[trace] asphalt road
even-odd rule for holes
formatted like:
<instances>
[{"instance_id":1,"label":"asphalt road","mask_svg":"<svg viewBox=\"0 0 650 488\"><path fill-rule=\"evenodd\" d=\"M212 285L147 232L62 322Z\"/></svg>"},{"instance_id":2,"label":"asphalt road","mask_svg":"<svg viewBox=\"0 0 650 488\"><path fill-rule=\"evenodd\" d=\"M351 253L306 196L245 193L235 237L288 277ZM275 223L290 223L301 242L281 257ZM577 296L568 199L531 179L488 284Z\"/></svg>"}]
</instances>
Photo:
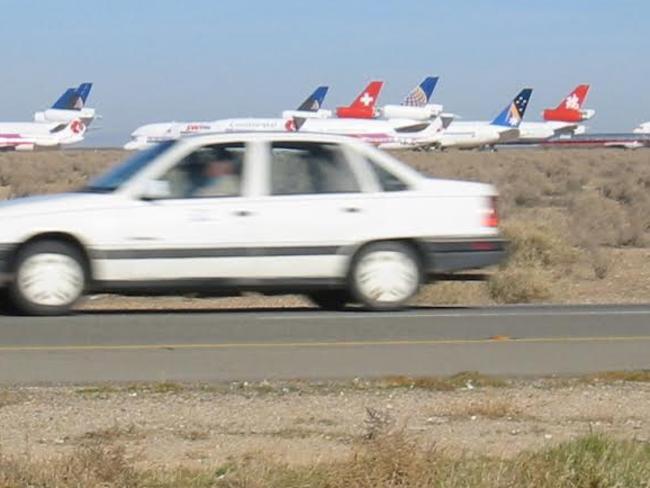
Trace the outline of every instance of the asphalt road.
<instances>
[{"instance_id":1,"label":"asphalt road","mask_svg":"<svg viewBox=\"0 0 650 488\"><path fill-rule=\"evenodd\" d=\"M398 313L340 312L322 312L315 310L274 311L262 310L129 313L87 313L69 317L49 318L0 317L0 383L78 383L100 381L216 381L231 380L345 378L396 375L444 375L471 370L498 375L529 375L574 374L602 371L650 368L650 305L633 306L529 306L470 308L420 308Z\"/></svg>"}]
</instances>

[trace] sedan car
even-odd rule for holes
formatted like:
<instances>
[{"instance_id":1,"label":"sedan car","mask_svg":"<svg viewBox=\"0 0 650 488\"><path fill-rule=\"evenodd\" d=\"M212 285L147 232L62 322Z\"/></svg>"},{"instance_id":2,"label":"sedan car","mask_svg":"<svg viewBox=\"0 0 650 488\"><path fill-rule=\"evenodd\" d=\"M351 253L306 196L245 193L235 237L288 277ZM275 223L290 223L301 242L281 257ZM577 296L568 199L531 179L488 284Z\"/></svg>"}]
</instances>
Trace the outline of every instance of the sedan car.
<instances>
[{"instance_id":1,"label":"sedan car","mask_svg":"<svg viewBox=\"0 0 650 488\"><path fill-rule=\"evenodd\" d=\"M405 305L422 284L441 274L484 267L500 262L505 257L505 244L499 233L495 188L486 184L427 178L389 155L352 138L314 134L254 133L207 135L166 142L136 154L76 192L16 199L0 204L0 282L5 303L20 313L42 315L66 314L84 294L98 292L147 295L199 292L206 295L235 295L245 291L304 294L322 308L337 309L353 302L375 310L397 309Z\"/></svg>"}]
</instances>

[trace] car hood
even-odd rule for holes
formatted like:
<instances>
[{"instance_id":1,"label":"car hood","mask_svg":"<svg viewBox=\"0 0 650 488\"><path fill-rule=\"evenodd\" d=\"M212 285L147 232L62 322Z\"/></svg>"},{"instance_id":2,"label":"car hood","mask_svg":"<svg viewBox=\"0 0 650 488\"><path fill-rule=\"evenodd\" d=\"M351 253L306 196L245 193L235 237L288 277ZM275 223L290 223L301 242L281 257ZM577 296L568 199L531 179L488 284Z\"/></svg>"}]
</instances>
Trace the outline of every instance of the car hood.
<instances>
[{"instance_id":1,"label":"car hood","mask_svg":"<svg viewBox=\"0 0 650 488\"><path fill-rule=\"evenodd\" d=\"M78 192L80 193L69 193L19 198L0 202L0 221L3 219L29 216L36 215L59 214L73 212L82 212L100 209L107 207L115 207L118 201L126 201L112 194L95 194Z\"/></svg>"}]
</instances>

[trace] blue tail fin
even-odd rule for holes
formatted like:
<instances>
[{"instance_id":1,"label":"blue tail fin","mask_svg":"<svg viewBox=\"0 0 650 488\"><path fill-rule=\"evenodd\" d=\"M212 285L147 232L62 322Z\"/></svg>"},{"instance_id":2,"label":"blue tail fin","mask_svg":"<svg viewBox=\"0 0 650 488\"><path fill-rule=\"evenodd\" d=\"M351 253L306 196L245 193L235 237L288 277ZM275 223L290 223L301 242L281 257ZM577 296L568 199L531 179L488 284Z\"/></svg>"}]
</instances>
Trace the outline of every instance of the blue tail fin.
<instances>
[{"instance_id":1,"label":"blue tail fin","mask_svg":"<svg viewBox=\"0 0 650 488\"><path fill-rule=\"evenodd\" d=\"M408 94L402 103L405 106L425 106L429 101L438 81L439 77L427 77L416 87Z\"/></svg>"},{"instance_id":2,"label":"blue tail fin","mask_svg":"<svg viewBox=\"0 0 650 488\"><path fill-rule=\"evenodd\" d=\"M519 126L523 118L530 98L532 93L532 89L526 88L521 91L513 100L491 123L493 125L515 128Z\"/></svg>"},{"instance_id":3,"label":"blue tail fin","mask_svg":"<svg viewBox=\"0 0 650 488\"><path fill-rule=\"evenodd\" d=\"M297 110L302 111L307 111L314 112L318 111L321 107L328 90L328 86L319 86L298 108Z\"/></svg>"},{"instance_id":4,"label":"blue tail fin","mask_svg":"<svg viewBox=\"0 0 650 488\"><path fill-rule=\"evenodd\" d=\"M85 106L88 97L92 88L93 84L89 82L85 82L85 83L80 84L76 91L77 96L80 97L81 100L84 106Z\"/></svg>"},{"instance_id":5,"label":"blue tail fin","mask_svg":"<svg viewBox=\"0 0 650 488\"><path fill-rule=\"evenodd\" d=\"M76 89L72 88L69 88L60 96L52 106L51 108L56 109L68 110L73 109L76 96Z\"/></svg>"}]
</instances>

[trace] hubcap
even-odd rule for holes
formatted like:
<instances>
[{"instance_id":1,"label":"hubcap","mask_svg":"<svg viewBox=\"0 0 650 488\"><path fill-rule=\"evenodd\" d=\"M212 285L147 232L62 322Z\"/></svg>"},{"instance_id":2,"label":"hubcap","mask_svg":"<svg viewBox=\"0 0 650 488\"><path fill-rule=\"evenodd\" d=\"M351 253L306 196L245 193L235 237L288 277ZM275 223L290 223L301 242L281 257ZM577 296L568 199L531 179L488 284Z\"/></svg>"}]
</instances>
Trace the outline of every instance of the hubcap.
<instances>
[{"instance_id":1,"label":"hubcap","mask_svg":"<svg viewBox=\"0 0 650 488\"><path fill-rule=\"evenodd\" d=\"M17 275L17 285L24 297L34 304L46 306L64 306L72 303L82 294L84 283L84 273L79 263L73 258L64 254L45 253L34 255L26 259L19 268Z\"/></svg>"},{"instance_id":2,"label":"hubcap","mask_svg":"<svg viewBox=\"0 0 650 488\"><path fill-rule=\"evenodd\" d=\"M355 276L359 291L365 296L375 301L385 303L398 303L409 298L417 289L419 282L419 275L417 265L408 255L395 251L379 251L368 254L361 259L357 266Z\"/></svg>"}]
</instances>

